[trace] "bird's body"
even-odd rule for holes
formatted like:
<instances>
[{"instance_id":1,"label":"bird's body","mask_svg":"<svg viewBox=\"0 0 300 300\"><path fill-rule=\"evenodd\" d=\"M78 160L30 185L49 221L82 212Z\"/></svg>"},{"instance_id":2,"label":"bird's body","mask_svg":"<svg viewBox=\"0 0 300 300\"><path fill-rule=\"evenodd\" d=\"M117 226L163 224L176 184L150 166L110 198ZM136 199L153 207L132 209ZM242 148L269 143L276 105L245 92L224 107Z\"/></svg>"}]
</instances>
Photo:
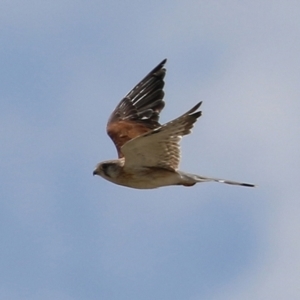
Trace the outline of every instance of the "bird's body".
<instances>
[{"instance_id":1,"label":"bird's body","mask_svg":"<svg viewBox=\"0 0 300 300\"><path fill-rule=\"evenodd\" d=\"M164 168L154 167L146 167L128 168L124 168L124 160L120 159L119 160L115 160L104 162L104 166L101 164L102 172L102 177L116 184L128 187L139 189L151 189L160 187L164 186L177 185L181 184L182 179L179 173Z\"/></svg>"},{"instance_id":2,"label":"bird's body","mask_svg":"<svg viewBox=\"0 0 300 300\"><path fill-rule=\"evenodd\" d=\"M137 189L151 189L166 186L175 185L192 186L199 182L213 181L236 185L247 186L251 187L255 185L227 180L200 176L183 172L178 169L180 158L180 147L179 143L182 137L190 133L194 124L201 115L201 111L198 111L201 102L180 117L163 125L158 123L159 115L164 106L163 96L164 78L166 70L163 67L166 61L165 59L155 68L138 84L125 96L116 108L109 119L107 126L107 131L117 148L119 159L107 161L98 164L94 171L94 175L98 175L116 184Z\"/></svg>"}]
</instances>

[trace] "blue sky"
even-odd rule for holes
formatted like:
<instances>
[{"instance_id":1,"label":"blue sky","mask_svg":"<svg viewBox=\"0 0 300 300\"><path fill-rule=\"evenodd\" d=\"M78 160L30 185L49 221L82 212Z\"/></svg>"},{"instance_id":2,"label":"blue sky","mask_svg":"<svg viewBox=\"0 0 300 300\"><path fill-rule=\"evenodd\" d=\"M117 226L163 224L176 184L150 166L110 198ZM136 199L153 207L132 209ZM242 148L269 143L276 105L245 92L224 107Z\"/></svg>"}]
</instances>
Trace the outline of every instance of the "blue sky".
<instances>
[{"instance_id":1,"label":"blue sky","mask_svg":"<svg viewBox=\"0 0 300 300\"><path fill-rule=\"evenodd\" d=\"M300 80L299 31L300 4L296 1L188 1L163 1L115 1L3 1L0 12L1 60L0 86L0 141L1 149L0 172L0 298L9 300L146 299L230 300L237 299L299 299L300 259L299 145L300 125L299 84ZM161 122L172 120L201 100L203 113L191 135L182 140L182 170L199 174L256 183L256 189L243 188L214 183L200 184L191 188L173 187L142 191L116 186L91 174L98 161L116 158L116 151L105 131L108 116L123 96L144 76L164 58L168 58L165 91L166 106L161 115Z\"/></svg>"}]
</instances>

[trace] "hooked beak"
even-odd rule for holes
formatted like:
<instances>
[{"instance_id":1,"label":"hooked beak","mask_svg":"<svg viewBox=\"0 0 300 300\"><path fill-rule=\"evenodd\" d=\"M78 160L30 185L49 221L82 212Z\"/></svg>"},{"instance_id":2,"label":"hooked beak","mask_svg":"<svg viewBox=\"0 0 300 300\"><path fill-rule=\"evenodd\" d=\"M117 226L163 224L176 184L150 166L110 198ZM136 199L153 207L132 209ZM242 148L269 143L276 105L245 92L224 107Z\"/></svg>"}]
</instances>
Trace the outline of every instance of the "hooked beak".
<instances>
[{"instance_id":1,"label":"hooked beak","mask_svg":"<svg viewBox=\"0 0 300 300\"><path fill-rule=\"evenodd\" d=\"M97 175L98 174L96 168L93 172L93 176Z\"/></svg>"}]
</instances>

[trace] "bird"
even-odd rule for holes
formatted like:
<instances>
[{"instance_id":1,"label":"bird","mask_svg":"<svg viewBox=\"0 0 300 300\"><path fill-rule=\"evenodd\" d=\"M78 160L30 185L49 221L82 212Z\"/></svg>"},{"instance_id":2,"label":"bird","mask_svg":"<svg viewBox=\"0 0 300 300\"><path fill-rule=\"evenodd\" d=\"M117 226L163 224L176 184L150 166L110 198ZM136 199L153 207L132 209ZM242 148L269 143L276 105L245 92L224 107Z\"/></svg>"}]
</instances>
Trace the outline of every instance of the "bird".
<instances>
[{"instance_id":1,"label":"bird","mask_svg":"<svg viewBox=\"0 0 300 300\"><path fill-rule=\"evenodd\" d=\"M183 136L188 135L191 131L195 123L202 113L199 109L202 103L201 101L185 113L179 117L162 125L159 122L160 114L165 105L164 98L164 79L166 72L165 66L167 59L164 59L129 92L120 102L110 116L106 127L107 133L114 143L118 154L118 159L104 161L97 164L92 175L98 175L115 184L136 189L152 189L167 186L172 186L176 185L190 187L202 182L216 182L247 187L254 187L254 184L233 181L229 180L203 176L187 173L179 170L180 156L180 142Z\"/></svg>"}]
</instances>

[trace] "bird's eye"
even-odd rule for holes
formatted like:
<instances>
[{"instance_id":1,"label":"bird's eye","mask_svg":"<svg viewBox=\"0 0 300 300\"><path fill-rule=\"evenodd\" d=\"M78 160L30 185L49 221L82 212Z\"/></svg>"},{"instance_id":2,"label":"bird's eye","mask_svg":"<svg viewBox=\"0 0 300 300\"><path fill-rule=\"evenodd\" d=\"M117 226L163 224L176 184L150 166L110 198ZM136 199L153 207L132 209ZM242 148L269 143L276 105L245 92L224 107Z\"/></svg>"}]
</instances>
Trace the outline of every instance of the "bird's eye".
<instances>
[{"instance_id":1,"label":"bird's eye","mask_svg":"<svg viewBox=\"0 0 300 300\"><path fill-rule=\"evenodd\" d=\"M110 177L108 170L110 165L110 164L105 163L103 164L102 165L102 169L105 175L109 177Z\"/></svg>"}]
</instances>

